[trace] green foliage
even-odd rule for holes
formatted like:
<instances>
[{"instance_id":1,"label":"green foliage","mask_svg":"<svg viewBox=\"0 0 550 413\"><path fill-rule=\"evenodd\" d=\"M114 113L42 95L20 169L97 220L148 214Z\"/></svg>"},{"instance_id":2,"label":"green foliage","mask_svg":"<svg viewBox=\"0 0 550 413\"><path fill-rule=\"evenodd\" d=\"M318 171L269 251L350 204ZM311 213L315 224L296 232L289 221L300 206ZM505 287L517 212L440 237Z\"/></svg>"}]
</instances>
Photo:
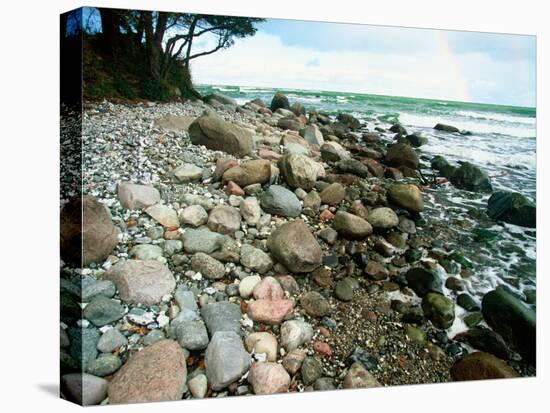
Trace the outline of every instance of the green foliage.
<instances>
[{"instance_id":1,"label":"green foliage","mask_svg":"<svg viewBox=\"0 0 550 413\"><path fill-rule=\"evenodd\" d=\"M171 96L170 88L166 82L160 81L155 79L147 78L141 82L141 86L140 95L145 98L150 100L165 101L170 100Z\"/></svg>"},{"instance_id":2,"label":"green foliage","mask_svg":"<svg viewBox=\"0 0 550 413\"><path fill-rule=\"evenodd\" d=\"M127 80L121 77L117 77L114 83L114 87L120 96L124 98L132 100L136 98L138 96L137 95L135 91Z\"/></svg>"}]
</instances>

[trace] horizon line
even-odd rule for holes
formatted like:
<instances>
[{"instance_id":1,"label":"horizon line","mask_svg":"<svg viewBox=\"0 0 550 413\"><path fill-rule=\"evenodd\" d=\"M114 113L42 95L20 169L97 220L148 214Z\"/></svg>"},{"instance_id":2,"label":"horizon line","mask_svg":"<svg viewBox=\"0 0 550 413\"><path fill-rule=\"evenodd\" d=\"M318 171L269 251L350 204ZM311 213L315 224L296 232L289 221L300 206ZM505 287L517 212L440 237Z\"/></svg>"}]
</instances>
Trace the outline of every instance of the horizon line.
<instances>
[{"instance_id":1,"label":"horizon line","mask_svg":"<svg viewBox=\"0 0 550 413\"><path fill-rule=\"evenodd\" d=\"M286 87L276 87L257 85L250 86L234 84L215 83L200 83L196 83L197 86L227 86L246 87L282 90L305 91L315 92L344 93L380 97L388 97L414 99L432 101L440 101L454 103L476 104L481 105L506 107L536 110L536 106L527 106L507 104L491 103L471 101L464 101L445 99L409 96L386 95L373 93L357 92L353 92L333 90L309 89L301 89Z\"/></svg>"}]
</instances>

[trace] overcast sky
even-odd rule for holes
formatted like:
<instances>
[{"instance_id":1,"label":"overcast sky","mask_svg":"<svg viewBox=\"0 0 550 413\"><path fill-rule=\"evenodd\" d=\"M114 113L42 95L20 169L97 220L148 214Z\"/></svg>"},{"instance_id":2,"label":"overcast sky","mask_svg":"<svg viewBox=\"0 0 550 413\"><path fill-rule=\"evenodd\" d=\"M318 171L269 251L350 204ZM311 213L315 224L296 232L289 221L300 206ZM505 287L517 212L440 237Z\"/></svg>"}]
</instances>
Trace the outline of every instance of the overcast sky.
<instances>
[{"instance_id":1,"label":"overcast sky","mask_svg":"<svg viewBox=\"0 0 550 413\"><path fill-rule=\"evenodd\" d=\"M536 42L534 36L525 36L357 25L283 20L269 20L258 25L256 36L237 41L233 47L195 60L192 67L193 80L199 83L341 91L514 105L534 107L536 102Z\"/></svg>"}]
</instances>

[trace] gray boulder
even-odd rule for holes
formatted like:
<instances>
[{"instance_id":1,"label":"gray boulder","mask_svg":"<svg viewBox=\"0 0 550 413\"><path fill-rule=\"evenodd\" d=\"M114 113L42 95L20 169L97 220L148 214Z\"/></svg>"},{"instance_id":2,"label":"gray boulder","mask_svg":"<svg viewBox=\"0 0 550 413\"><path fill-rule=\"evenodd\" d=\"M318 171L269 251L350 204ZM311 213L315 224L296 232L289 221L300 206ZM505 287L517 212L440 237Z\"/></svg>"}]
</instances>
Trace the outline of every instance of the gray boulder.
<instances>
[{"instance_id":1,"label":"gray boulder","mask_svg":"<svg viewBox=\"0 0 550 413\"><path fill-rule=\"evenodd\" d=\"M205 354L206 376L214 391L219 391L241 378L248 371L250 364L250 356L244 348L242 340L240 336L234 332L226 331L222 331L214 333Z\"/></svg>"}]
</instances>

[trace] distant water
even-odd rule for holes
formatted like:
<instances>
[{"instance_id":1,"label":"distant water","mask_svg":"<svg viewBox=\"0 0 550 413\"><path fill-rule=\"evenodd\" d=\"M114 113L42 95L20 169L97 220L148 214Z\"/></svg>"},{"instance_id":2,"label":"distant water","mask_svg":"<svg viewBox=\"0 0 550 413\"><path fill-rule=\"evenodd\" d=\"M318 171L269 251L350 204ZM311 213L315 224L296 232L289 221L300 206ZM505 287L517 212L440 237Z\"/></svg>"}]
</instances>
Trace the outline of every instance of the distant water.
<instances>
[{"instance_id":1,"label":"distant water","mask_svg":"<svg viewBox=\"0 0 550 413\"><path fill-rule=\"evenodd\" d=\"M240 104L256 98L262 98L268 105L276 91L280 91L288 97L291 103L295 101L303 103L307 109L314 108L321 112L334 115L340 112L349 113L368 123L370 130L375 126L387 127L399 121L410 133L419 133L428 138L429 142L421 148L421 153L430 156L443 155L451 162L468 161L479 166L488 173L496 190L505 189L519 192L536 202L536 110L532 108L361 94L354 93L230 86L211 86L203 85L198 87L202 94L220 93L233 98ZM458 190L448 185L427 192L427 201L431 216L438 216L447 222L468 221L471 226L480 226L500 233L498 240L487 245L474 243L464 252L475 261L476 276L466 282L468 290L479 297L486 291L503 283L520 293L527 287L532 288L535 284L536 231L509 225L493 225L488 219L482 222L472 219L471 209L482 211L486 208L487 194L476 194ZM455 126L471 133L467 135L453 134L433 130L435 123L443 123ZM458 239L466 237L463 231L456 229Z\"/></svg>"}]
</instances>

